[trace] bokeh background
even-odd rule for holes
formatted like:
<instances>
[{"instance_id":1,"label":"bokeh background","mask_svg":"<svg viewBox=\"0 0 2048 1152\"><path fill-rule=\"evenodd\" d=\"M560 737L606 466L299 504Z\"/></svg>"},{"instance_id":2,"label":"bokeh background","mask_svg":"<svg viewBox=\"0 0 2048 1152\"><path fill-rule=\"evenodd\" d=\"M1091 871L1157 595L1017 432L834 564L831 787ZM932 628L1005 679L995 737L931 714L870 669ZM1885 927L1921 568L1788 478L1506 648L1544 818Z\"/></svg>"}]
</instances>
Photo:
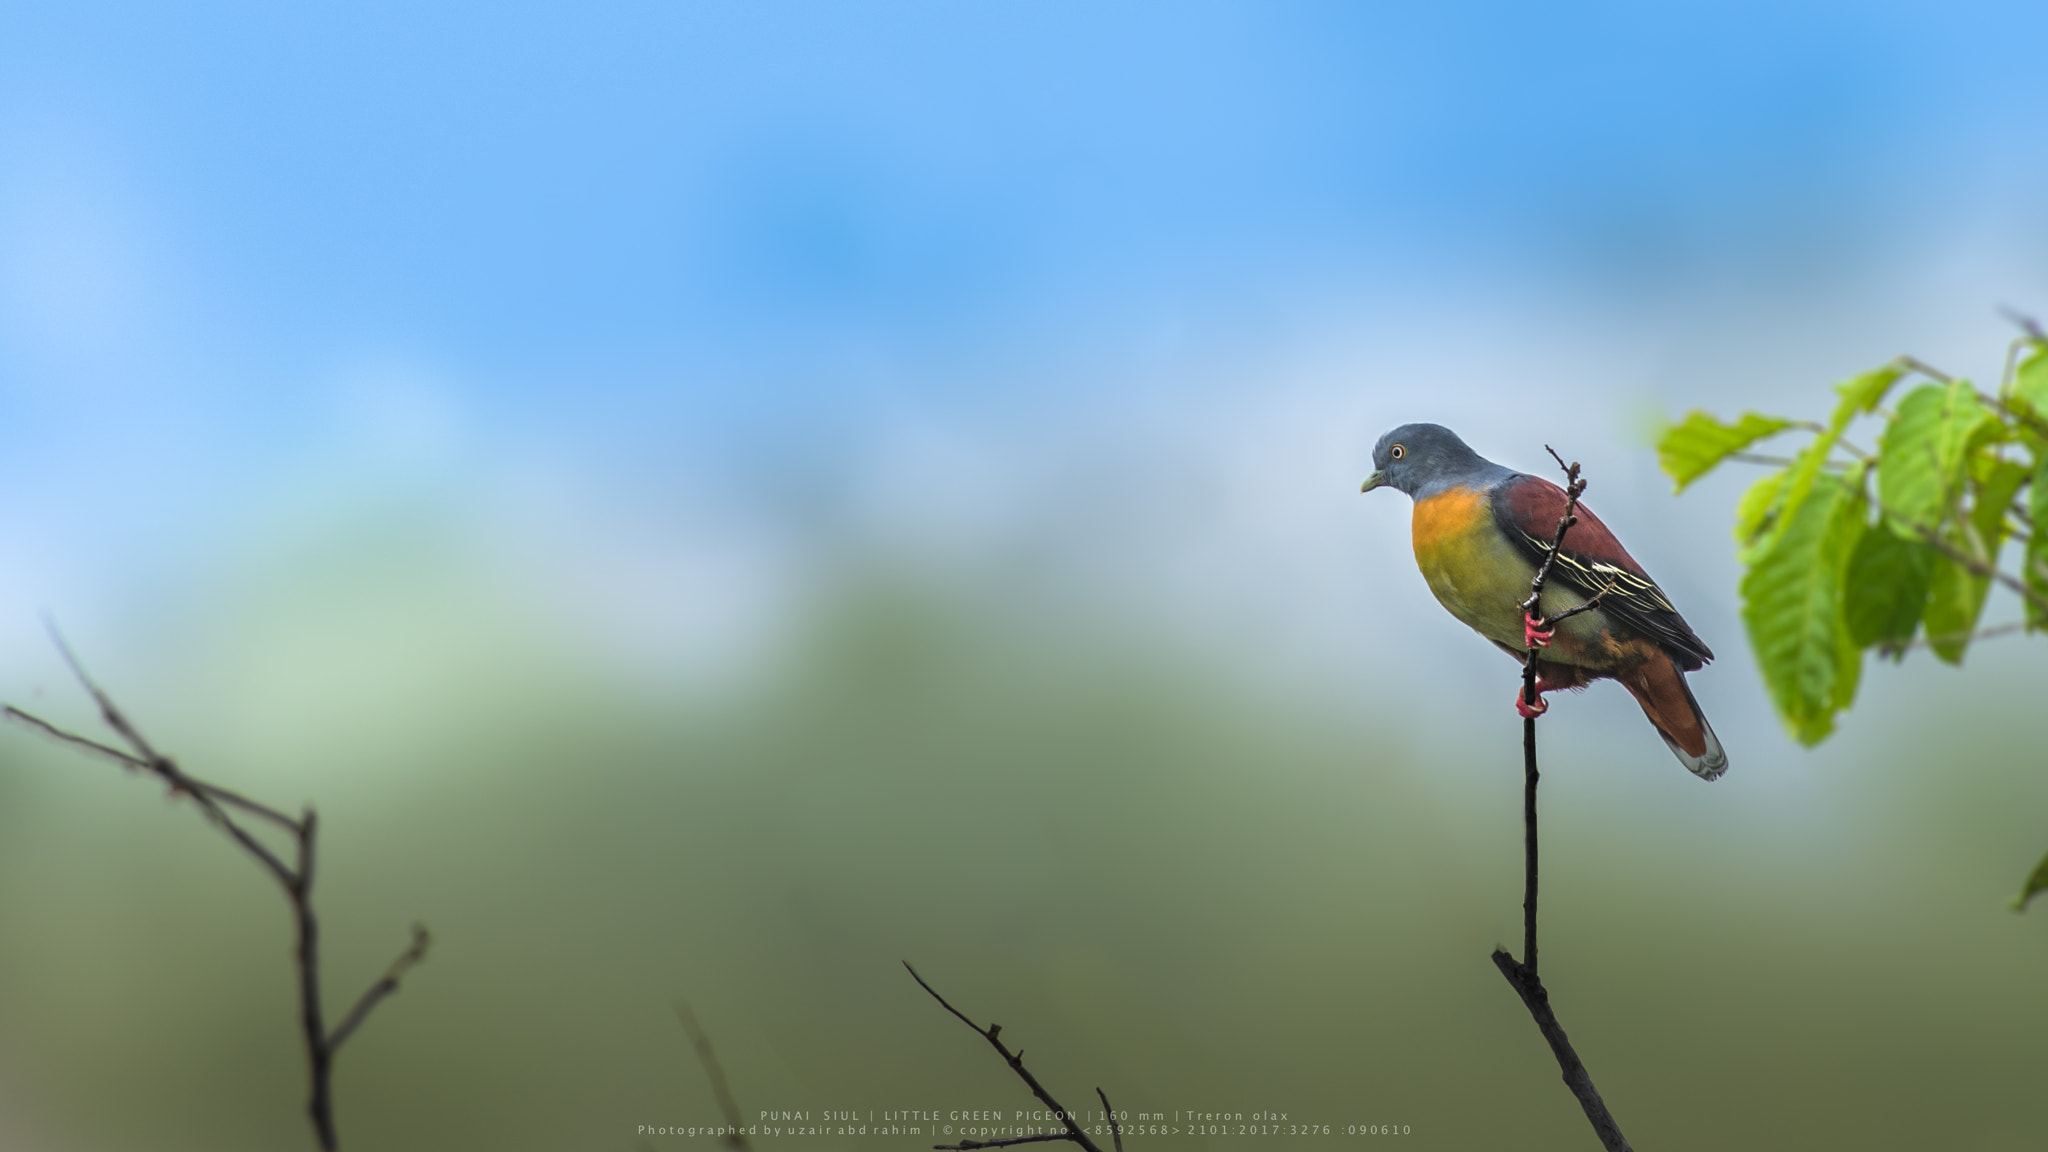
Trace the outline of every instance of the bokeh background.
<instances>
[{"instance_id":1,"label":"bokeh background","mask_svg":"<svg viewBox=\"0 0 2048 1152\"><path fill-rule=\"evenodd\" d=\"M638 1128L719 1120L671 1006L692 1002L748 1111L1022 1109L1030 1098L900 970L908 957L970 1014L998 1021L1069 1104L1103 1085L1121 1109L1282 1112L1335 1130L1305 1146L1586 1148L1591 1141L1545 1047L1486 954L1520 938L1520 795L1513 667L1434 604L1408 556L1405 499L1356 493L1378 433L1408 419L1449 423L1493 459L1538 470L1546 442L1588 466L1596 506L1722 655L1694 684L1734 764L1711 788L1684 773L1613 684L1564 700L1546 721L1544 967L1566 1025L1640 1148L2034 1149L2048 1138L2048 913L2002 906L2048 842L2039 640L1994 641L1953 671L1924 656L1874 669L1838 738L1802 751L1772 718L1740 630L1729 525L1739 474L1673 497L1647 446L1657 416L1695 407L1823 412L1829 383L1907 350L1956 371L1995 377L2014 310L2048 314L2048 107L2034 62L2048 16L2025 4L736 4L5 4L0 37L0 695L74 726L94 719L42 633L47 613L151 735L202 776L322 815L329 1001L345 1004L426 920L436 951L345 1049L336 1080L344 1144L377 1149L633 1149ZM307 1148L284 903L250 863L154 786L16 731L0 734L0 1148L49 1151ZM763 1149L928 1147L931 1138L759 1138ZM1131 1145L1224 1149L1277 1140L1186 1136Z\"/></svg>"}]
</instances>

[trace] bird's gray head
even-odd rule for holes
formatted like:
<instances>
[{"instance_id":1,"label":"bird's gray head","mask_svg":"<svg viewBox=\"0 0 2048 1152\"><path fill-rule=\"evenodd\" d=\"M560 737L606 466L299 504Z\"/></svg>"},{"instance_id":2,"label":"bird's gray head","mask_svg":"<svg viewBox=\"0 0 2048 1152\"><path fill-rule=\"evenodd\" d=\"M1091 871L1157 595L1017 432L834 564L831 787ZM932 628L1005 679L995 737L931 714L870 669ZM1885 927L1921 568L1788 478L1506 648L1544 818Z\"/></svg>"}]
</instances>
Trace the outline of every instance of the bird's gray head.
<instances>
[{"instance_id":1,"label":"bird's gray head","mask_svg":"<svg viewBox=\"0 0 2048 1152\"><path fill-rule=\"evenodd\" d=\"M1382 486L1393 487L1418 499L1453 485L1482 485L1496 473L1505 475L1510 471L1481 458L1452 431L1437 424L1417 423L1400 426L1382 436L1372 451L1375 470L1360 489L1365 493Z\"/></svg>"}]
</instances>

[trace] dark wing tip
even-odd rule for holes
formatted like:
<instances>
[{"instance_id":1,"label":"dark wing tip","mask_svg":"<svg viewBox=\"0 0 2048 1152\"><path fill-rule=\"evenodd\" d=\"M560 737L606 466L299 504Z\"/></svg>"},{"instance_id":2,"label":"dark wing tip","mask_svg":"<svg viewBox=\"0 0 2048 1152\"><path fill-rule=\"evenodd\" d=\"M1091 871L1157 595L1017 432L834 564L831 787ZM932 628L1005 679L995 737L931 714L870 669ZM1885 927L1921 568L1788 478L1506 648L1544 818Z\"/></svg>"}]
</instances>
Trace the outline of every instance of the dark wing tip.
<instances>
[{"instance_id":1,"label":"dark wing tip","mask_svg":"<svg viewBox=\"0 0 2048 1152\"><path fill-rule=\"evenodd\" d=\"M1589 597L1598 593L1606 616L1655 643L1686 671L1694 671L1713 659L1713 653L1695 633L1653 579L1591 510L1579 505L1576 523L1567 533L1552 572ZM1501 484L1494 492L1493 508L1498 526L1533 564L1542 562L1568 502L1563 490L1542 478L1521 474Z\"/></svg>"}]
</instances>

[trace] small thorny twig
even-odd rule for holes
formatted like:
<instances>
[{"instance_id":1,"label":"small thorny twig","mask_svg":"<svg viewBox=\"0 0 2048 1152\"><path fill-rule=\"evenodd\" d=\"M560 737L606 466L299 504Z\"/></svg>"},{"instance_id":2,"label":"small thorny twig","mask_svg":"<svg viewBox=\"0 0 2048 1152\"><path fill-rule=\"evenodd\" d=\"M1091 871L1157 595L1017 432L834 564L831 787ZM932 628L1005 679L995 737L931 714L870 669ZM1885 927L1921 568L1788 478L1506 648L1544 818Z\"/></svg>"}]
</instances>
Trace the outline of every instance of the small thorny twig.
<instances>
[{"instance_id":1,"label":"small thorny twig","mask_svg":"<svg viewBox=\"0 0 2048 1152\"><path fill-rule=\"evenodd\" d=\"M308 1114L322 1152L338 1148L333 1112L331 1074L335 1054L381 1001L397 991L402 977L425 957L431 938L423 925L414 924L411 944L359 998L332 1032L324 1024L318 961L318 923L311 902L317 819L310 806L296 818L228 789L188 776L170 757L157 751L87 672L52 623L50 635L73 674L98 706L102 720L119 738L125 749L71 732L12 705L0 706L0 715L62 743L111 759L132 771L151 773L168 786L172 796L189 796L209 821L248 853L279 883L293 910L296 938L295 961L299 976L300 1020L308 1055L310 1086ZM236 819L236 812L286 831L293 839L293 862L289 864Z\"/></svg>"},{"instance_id":2,"label":"small thorny twig","mask_svg":"<svg viewBox=\"0 0 2048 1152\"><path fill-rule=\"evenodd\" d=\"M1549 630L1559 621L1596 608L1604 592L1596 592L1588 601L1553 617L1538 619L1535 614L1568 530L1577 524L1578 501L1587 486L1576 461L1568 465L1548 444L1546 448L1566 474L1566 506L1542 560L1532 579L1530 596L1519 607L1538 631ZM1538 775L1535 753L1534 716L1525 717L1525 947L1522 965L1533 977L1537 963L1536 913L1537 897L1537 849L1536 794ZM1538 663L1533 646L1524 657L1522 702L1533 710L1540 700L1537 690Z\"/></svg>"},{"instance_id":3,"label":"small thorny twig","mask_svg":"<svg viewBox=\"0 0 2048 1152\"><path fill-rule=\"evenodd\" d=\"M1607 1152L1631 1152L1631 1148L1599 1094L1585 1066L1568 1041L1537 972L1538 835L1537 810L1538 770L1535 715L1524 718L1525 944L1523 960L1518 962L1505 948L1498 948L1491 954L1495 964L1522 999L1558 1060L1565 1082L1579 1102ZM1566 507L1532 581L1530 597L1521 605L1524 615L1532 619L1567 533L1577 522L1578 501L1586 486L1578 462L1567 463L1546 445L1566 475ZM1537 659L1533 647L1524 658L1523 703L1536 705ZM1537 630L1548 630L1559 621L1596 608L1603 593L1596 592L1588 601L1535 623Z\"/></svg>"},{"instance_id":4,"label":"small thorny twig","mask_svg":"<svg viewBox=\"0 0 2048 1152\"><path fill-rule=\"evenodd\" d=\"M999 1038L1002 1025L993 1023L984 1029L954 1007L941 995L906 961L904 965L916 982L944 1008L986 1040L1033 1093L1065 1126L1066 1132L1046 1133L988 1141L964 1140L958 1144L934 1145L934 1149L952 1152L1058 1141L1075 1143L1088 1152L1103 1152L1065 1107L1060 1104L1024 1066L1022 1049L1013 1053ZM1122 1152L1120 1128L1102 1090L1098 1086L1097 1091L1110 1118L1116 1152Z\"/></svg>"}]
</instances>

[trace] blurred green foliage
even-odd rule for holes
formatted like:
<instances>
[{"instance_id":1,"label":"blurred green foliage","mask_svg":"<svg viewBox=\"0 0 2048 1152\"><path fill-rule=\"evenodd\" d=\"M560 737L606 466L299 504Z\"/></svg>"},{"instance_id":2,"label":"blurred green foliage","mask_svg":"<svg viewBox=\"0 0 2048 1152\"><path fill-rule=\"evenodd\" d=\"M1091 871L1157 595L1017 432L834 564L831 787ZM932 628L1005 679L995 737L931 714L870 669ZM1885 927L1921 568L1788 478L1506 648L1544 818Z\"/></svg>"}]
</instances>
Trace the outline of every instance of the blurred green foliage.
<instances>
[{"instance_id":1,"label":"blurred green foliage","mask_svg":"<svg viewBox=\"0 0 2048 1152\"><path fill-rule=\"evenodd\" d=\"M2048 630L2048 538L2038 529L2048 518L2048 340L2032 326L2009 350L2006 371L1995 395L1905 356L1840 384L1836 408L1825 423L1747 412L1730 424L1698 409L1664 431L1658 441L1660 463L1679 491L1730 458L1769 467L1738 503L1735 531L1745 572L1741 584L1744 621L1777 712L1798 741L1811 746L1825 739L1855 699L1865 651L1898 660L1918 641L1948 663L1959 664L1973 639L1993 581L2003 582L2022 598L2026 631ZM1789 457L1750 453L1756 444L1794 430L1813 437ZM2013 902L2018 910L2048 885L2048 857L2044 857ZM1853 426L1867 418L1877 436L1874 453L1848 438ZM1884 404L1899 385L1916 381L1890 408ZM2017 571L2003 569L2009 542Z\"/></svg>"},{"instance_id":2,"label":"blurred green foliage","mask_svg":"<svg viewBox=\"0 0 2048 1152\"><path fill-rule=\"evenodd\" d=\"M902 972L906 957L977 1021L996 1021L1063 1101L1102 1085L1122 1109L1273 1108L1313 1122L1412 1125L1401 1149L1583 1149L1586 1123L1487 952L1520 935L1520 735L1492 651L1471 650L1476 684L1419 650L1335 691L1249 674L1240 647L1193 643L1020 582L851 571L790 617L787 641L718 682L661 679L556 615L456 533L414 517L385 531L308 530L307 547L168 605L138 641L82 638L96 672L157 744L224 785L320 806L326 968L338 989L375 979L416 917L435 926L436 954L353 1040L336 1074L344 1148L390 1152L633 1152L642 1125L715 1124L721 1115L672 1006L692 1002L745 1110L1028 1108L1015 1076ZM1909 665L1864 687L1864 708L1923 697L1936 723L1860 723L1815 754L1814 772L1767 771L1787 750L1756 747L1749 771L1709 789L1675 767L1623 693L1587 692L1551 734L1544 913L1574 1039L1644 1145L1668 1152L2038 1148L2048 1103L2032 1082L2048 1055L2037 1012L2043 919L1979 916L1955 892L2002 892L2048 787L2026 764L2035 746L2016 646L1974 658L2015 673L1973 684ZM20 732L0 732L0 1148L12 1152L273 1152L308 1147L286 912L246 860L149 784ZM83 728L94 720L53 659L4 693ZM937 1142L871 1128L865 1136L757 1139L760 1152L901 1152ZM1153 1148L1245 1152L1271 1139L1204 1135L1150 1141ZM1757 728L1768 705L1730 694L1723 732ZM702 1152L715 1141L657 1135L656 1152ZM1943 757L1982 762L1983 771L1928 772ZM1300 1147L1380 1146L1338 1134Z\"/></svg>"}]
</instances>

